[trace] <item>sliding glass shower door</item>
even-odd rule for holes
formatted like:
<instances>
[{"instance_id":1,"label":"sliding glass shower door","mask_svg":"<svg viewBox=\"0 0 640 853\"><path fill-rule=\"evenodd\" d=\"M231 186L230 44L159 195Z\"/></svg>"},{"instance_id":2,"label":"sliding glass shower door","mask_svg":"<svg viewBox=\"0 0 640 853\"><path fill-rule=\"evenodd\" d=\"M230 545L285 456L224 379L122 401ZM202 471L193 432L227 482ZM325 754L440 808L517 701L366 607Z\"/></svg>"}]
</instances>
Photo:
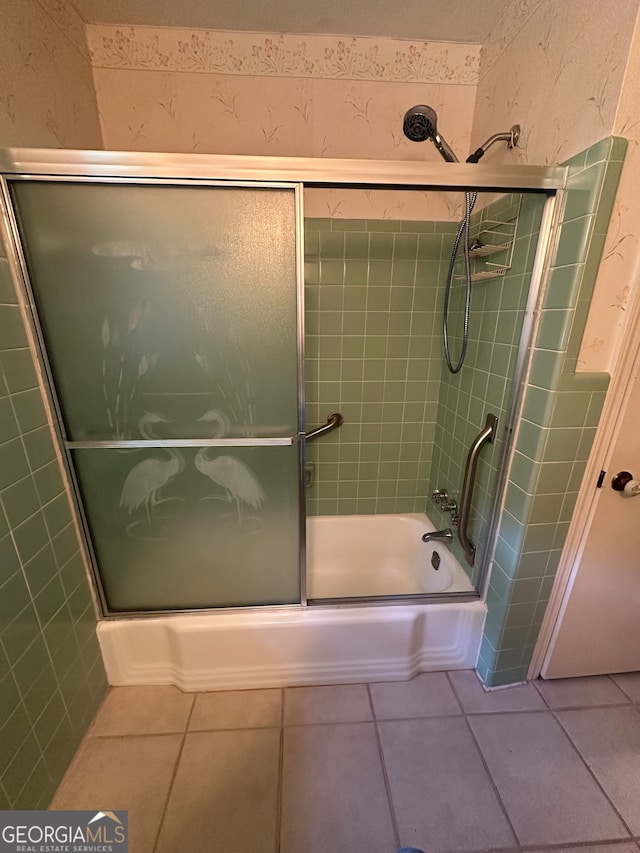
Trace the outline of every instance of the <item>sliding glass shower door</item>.
<instances>
[{"instance_id":1,"label":"sliding glass shower door","mask_svg":"<svg viewBox=\"0 0 640 853\"><path fill-rule=\"evenodd\" d=\"M300 464L298 190L295 185L237 185L104 182L77 180L13 180L10 185L30 282L57 399L64 438L78 487L108 612L126 612L299 602L300 598Z\"/></svg>"}]
</instances>

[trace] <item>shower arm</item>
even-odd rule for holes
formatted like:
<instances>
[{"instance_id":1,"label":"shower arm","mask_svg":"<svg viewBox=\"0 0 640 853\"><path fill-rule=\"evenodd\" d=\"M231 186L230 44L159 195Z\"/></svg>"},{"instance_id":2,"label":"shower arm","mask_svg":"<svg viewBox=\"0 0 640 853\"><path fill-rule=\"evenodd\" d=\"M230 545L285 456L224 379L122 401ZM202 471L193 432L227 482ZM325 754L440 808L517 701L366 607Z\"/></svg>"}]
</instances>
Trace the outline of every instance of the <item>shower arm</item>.
<instances>
[{"instance_id":1,"label":"shower arm","mask_svg":"<svg viewBox=\"0 0 640 853\"><path fill-rule=\"evenodd\" d=\"M484 155L487 149L493 145L496 141L507 141L507 147L511 149L515 147L520 136L520 125L516 124L511 127L509 132L496 133L489 138L467 158L466 163L477 163Z\"/></svg>"}]
</instances>

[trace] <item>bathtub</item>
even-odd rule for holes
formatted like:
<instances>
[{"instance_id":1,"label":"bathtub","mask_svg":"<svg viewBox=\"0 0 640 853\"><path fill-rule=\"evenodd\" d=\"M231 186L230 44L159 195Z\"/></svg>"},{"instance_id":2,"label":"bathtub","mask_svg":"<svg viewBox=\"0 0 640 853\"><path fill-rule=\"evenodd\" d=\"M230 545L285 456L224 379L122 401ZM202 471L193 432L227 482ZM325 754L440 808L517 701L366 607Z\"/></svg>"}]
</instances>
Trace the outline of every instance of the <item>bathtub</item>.
<instances>
[{"instance_id":1,"label":"bathtub","mask_svg":"<svg viewBox=\"0 0 640 853\"><path fill-rule=\"evenodd\" d=\"M424 543L421 536L426 532L434 530L434 526L424 513L375 515L310 517L307 521L307 594L309 599L333 599L337 598L453 592L474 592L469 578L446 545L440 541Z\"/></svg>"},{"instance_id":2,"label":"bathtub","mask_svg":"<svg viewBox=\"0 0 640 853\"><path fill-rule=\"evenodd\" d=\"M186 691L216 690L409 679L421 671L474 668L487 609L480 600L432 602L408 599L400 603L330 604L260 608L102 620L96 629L110 685L172 684ZM434 528L423 514L309 518L308 523L308 598L313 599L430 593L473 592L467 576L443 543L422 543L422 533ZM437 571L431 563L434 550L440 559Z\"/></svg>"}]
</instances>

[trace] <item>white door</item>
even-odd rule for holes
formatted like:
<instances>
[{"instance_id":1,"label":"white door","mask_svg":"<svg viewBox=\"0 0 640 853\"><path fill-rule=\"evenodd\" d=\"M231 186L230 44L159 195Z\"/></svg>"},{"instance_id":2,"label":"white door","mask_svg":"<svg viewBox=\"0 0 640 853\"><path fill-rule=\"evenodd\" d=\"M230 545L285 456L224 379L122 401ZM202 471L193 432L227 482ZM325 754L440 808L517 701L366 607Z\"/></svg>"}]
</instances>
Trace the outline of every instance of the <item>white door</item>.
<instances>
[{"instance_id":1,"label":"white door","mask_svg":"<svg viewBox=\"0 0 640 853\"><path fill-rule=\"evenodd\" d=\"M567 591L556 629L541 671L543 678L554 678L640 670L640 497L627 497L612 489L611 480L618 472L628 471L640 480L640 357L636 363L625 408L621 415L619 430L606 463L606 474L590 530L585 540L579 566Z\"/></svg>"}]
</instances>

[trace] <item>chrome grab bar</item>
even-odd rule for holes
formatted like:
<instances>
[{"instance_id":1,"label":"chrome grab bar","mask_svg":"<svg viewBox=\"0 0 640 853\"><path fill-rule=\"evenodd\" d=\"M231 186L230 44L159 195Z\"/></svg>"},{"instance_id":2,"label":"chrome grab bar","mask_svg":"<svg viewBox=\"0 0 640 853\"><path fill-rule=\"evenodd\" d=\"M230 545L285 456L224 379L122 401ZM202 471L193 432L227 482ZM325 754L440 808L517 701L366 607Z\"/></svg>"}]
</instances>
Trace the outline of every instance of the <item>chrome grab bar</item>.
<instances>
[{"instance_id":1,"label":"chrome grab bar","mask_svg":"<svg viewBox=\"0 0 640 853\"><path fill-rule=\"evenodd\" d=\"M485 443L493 443L497 432L498 418L492 414L488 414L484 428L471 445L467 459L460 501L458 527L458 539L465 553L465 558L469 565L473 566L475 558L475 546L470 540L468 534L468 527L477 465L480 451Z\"/></svg>"},{"instance_id":2,"label":"chrome grab bar","mask_svg":"<svg viewBox=\"0 0 640 853\"><path fill-rule=\"evenodd\" d=\"M344 419L341 413L335 412L328 415L326 423L310 431L305 434L305 440L308 441L312 440L339 427L343 424Z\"/></svg>"}]
</instances>

